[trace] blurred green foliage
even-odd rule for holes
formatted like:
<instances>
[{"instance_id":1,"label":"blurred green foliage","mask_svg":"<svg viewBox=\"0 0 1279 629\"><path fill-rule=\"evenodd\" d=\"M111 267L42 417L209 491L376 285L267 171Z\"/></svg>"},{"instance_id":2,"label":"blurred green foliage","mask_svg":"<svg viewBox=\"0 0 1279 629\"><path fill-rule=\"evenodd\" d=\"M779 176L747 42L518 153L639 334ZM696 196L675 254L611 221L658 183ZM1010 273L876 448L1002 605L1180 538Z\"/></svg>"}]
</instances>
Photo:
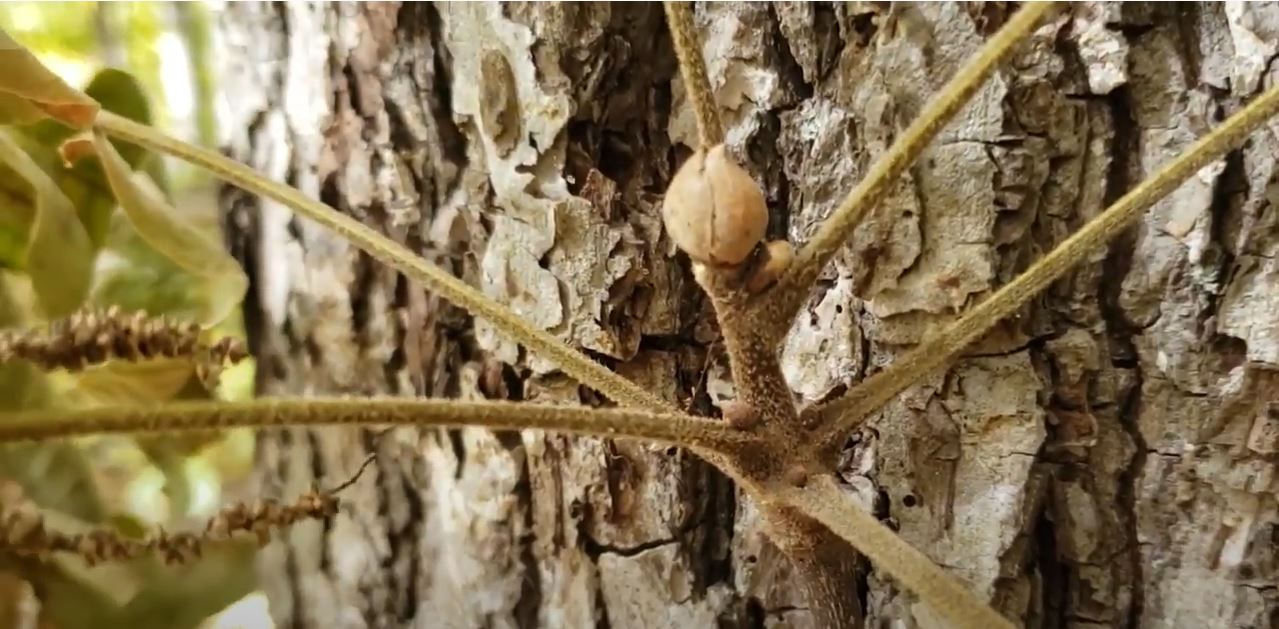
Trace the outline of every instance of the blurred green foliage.
<instances>
[{"instance_id":1,"label":"blurred green foliage","mask_svg":"<svg viewBox=\"0 0 1279 629\"><path fill-rule=\"evenodd\" d=\"M208 177L172 177L161 160L132 145L98 139L94 146L56 120L0 126L0 286L0 328L33 328L85 305L115 306L199 321L209 336L242 335L238 304L245 290L244 275L222 248ZM105 438L0 446L0 486L15 485L64 533L107 525L128 536L147 530L198 527L220 505L193 501L194 488L219 487L238 480L251 467L252 434L232 433L186 437ZM177 8L173 3L0 2L0 28L71 86L77 86L109 112L166 129L174 123L157 40L187 42L196 104L183 135L212 140L212 85L206 16L201 5ZM77 629L93 627L191 628L253 590L252 542L209 544L201 561L170 567L151 557L91 568L75 556L39 560L0 554L0 576L22 578L40 594L40 626L49 629ZM251 393L252 361L226 371L217 391L205 390L189 362L170 360L141 364L109 363L77 373L39 371L24 362L0 364L0 410L98 405L148 404L189 397L239 398ZM0 73L0 111L22 111L26 121L54 111L5 89L6 82L42 83L9 68ZM58 150L68 139L95 150L69 167ZM163 494L143 490L159 479Z\"/></svg>"},{"instance_id":2,"label":"blurred green foliage","mask_svg":"<svg viewBox=\"0 0 1279 629\"><path fill-rule=\"evenodd\" d=\"M57 148L74 134L72 130L52 120L43 120L36 123L13 129L14 137L37 163L57 181L64 194L75 206L94 244L100 248L106 240L116 204L100 164L95 160L81 160L67 168ZM83 91L103 105L104 109L142 123L153 124L150 105L144 96L142 86L134 77L120 70L108 68L98 72ZM113 143L131 166L142 169L164 188L168 189L163 161L135 146L124 143Z\"/></svg>"},{"instance_id":3,"label":"blurred green foliage","mask_svg":"<svg viewBox=\"0 0 1279 629\"><path fill-rule=\"evenodd\" d=\"M0 4L0 22L8 33L39 55L58 55L66 57L95 58L99 55L99 41L94 29L93 16L97 2L13 2Z\"/></svg>"},{"instance_id":4,"label":"blurred green foliage","mask_svg":"<svg viewBox=\"0 0 1279 629\"><path fill-rule=\"evenodd\" d=\"M81 216L53 179L4 131L0 131L0 181L12 186L12 192L0 208L0 214L14 219L5 221L10 230L19 230L2 240L13 249L0 252L9 269L23 272L29 277L42 311L51 318L66 317L84 303L91 279L94 251Z\"/></svg>"}]
</instances>

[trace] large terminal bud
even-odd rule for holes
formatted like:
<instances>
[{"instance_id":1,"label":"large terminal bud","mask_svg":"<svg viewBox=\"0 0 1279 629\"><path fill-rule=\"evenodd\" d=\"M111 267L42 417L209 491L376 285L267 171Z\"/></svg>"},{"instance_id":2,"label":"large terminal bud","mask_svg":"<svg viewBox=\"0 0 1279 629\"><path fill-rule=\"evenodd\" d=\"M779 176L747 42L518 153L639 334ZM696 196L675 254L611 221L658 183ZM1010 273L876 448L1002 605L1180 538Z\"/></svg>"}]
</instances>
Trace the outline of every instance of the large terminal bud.
<instances>
[{"instance_id":1,"label":"large terminal bud","mask_svg":"<svg viewBox=\"0 0 1279 629\"><path fill-rule=\"evenodd\" d=\"M762 191L750 175L728 155L721 143L708 150L698 150L680 167L668 186L663 205L663 218L667 231L678 246L695 261L716 267L735 266L747 260L765 234L768 222L768 211Z\"/></svg>"}]
</instances>

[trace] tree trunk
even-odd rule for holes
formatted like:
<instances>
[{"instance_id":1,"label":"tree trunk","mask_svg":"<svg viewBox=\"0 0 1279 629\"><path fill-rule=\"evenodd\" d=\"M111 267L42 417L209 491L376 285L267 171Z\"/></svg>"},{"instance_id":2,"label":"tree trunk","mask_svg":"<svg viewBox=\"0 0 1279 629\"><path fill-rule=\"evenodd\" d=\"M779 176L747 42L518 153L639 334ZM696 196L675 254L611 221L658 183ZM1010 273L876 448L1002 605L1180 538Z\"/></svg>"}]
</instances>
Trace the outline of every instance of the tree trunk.
<instances>
[{"instance_id":1,"label":"tree trunk","mask_svg":"<svg viewBox=\"0 0 1279 629\"><path fill-rule=\"evenodd\" d=\"M908 390L850 440L843 475L903 536L1029 627L1275 627L1279 620L1275 454L1279 445L1279 213L1272 208L1279 145L1274 124L1229 159L1210 166L943 373ZM660 225L664 183L698 140L658 4L228 4L223 21L232 155L383 231L554 333L684 407L707 413L732 390L711 310ZM811 627L785 560L763 539L752 508L717 471L682 452L641 444L543 434L401 429L390 432L286 429L260 434L261 493L283 497L344 480L371 451L381 455L330 523L298 526L263 552L260 571L279 627ZM1084 4L1044 25L946 130L832 265L786 345L786 375L806 402L836 395L1014 276L1276 78L1279 6L1271 4ZM732 150L764 184L774 215L771 235L802 243L934 92L1010 13L1005 3L938 4L699 4L698 25ZM599 401L538 358L282 207L229 190L223 195L235 247L255 282L247 310L263 396L334 394ZM942 627L873 570L856 595L871 622Z\"/></svg>"}]
</instances>

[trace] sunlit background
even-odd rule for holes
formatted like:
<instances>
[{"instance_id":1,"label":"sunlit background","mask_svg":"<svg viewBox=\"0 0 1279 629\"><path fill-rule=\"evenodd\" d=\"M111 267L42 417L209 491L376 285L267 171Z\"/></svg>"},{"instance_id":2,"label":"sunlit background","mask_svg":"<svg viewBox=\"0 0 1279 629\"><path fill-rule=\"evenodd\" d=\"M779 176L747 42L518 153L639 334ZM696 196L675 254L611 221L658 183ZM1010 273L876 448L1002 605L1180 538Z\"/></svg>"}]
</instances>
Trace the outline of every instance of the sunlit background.
<instances>
[{"instance_id":1,"label":"sunlit background","mask_svg":"<svg viewBox=\"0 0 1279 629\"><path fill-rule=\"evenodd\" d=\"M213 146L217 140L216 111L222 106L215 86L217 69L211 61L215 45L211 24L222 3L203 2L0 2L0 24L10 35L34 52L44 64L73 86L85 85L103 67L122 69L139 79L150 97L156 124L181 138Z\"/></svg>"},{"instance_id":2,"label":"sunlit background","mask_svg":"<svg viewBox=\"0 0 1279 629\"><path fill-rule=\"evenodd\" d=\"M153 125L199 146L219 147L218 113L226 108L218 89L215 21L221 2L0 2L0 27L73 87L84 87L103 68L123 70L137 79L149 101ZM127 438L101 438L60 445L23 446L23 451L0 451L0 489L11 484L48 512L91 513L82 503L101 505L100 521L86 521L123 530L199 529L217 509L235 500L251 499L244 487L253 462L253 434L249 431L236 431L197 440L176 439L144 441ZM150 617L130 616L130 627L177 629L269 629L266 601L253 583L252 554L235 549L209 557L193 575L187 567L157 569L154 565L87 568L76 560L60 559L38 573L0 561L0 628L9 624L16 629L77 629L103 625L92 605L151 606ZM163 166L171 202L198 224L217 230L217 183L185 163L165 159ZM224 400L252 396L253 365L251 360L225 371L216 395ZM217 330L220 334L243 336L239 308ZM211 580L207 603L190 591L204 577ZM204 604L211 607L192 621L185 618ZM50 605L78 605L81 610L47 609ZM65 463L73 450L76 466Z\"/></svg>"}]
</instances>

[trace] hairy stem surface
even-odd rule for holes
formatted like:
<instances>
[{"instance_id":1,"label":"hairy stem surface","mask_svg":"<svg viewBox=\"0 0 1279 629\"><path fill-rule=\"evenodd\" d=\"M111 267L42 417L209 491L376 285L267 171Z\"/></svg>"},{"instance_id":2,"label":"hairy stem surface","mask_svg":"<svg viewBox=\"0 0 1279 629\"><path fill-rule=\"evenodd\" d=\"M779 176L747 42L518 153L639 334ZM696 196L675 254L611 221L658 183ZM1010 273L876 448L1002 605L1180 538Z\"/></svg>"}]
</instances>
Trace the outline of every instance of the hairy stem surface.
<instances>
[{"instance_id":1,"label":"hairy stem surface","mask_svg":"<svg viewBox=\"0 0 1279 629\"><path fill-rule=\"evenodd\" d=\"M780 338L770 334L768 329L757 324L755 311L749 305L750 295L742 289L739 270L718 270L703 266L695 274L700 286L712 300L720 326L725 348L729 356L733 380L740 400L749 409L755 423L773 432L777 450L782 451L804 446L801 442L785 439L783 431L793 430L797 423L798 414L790 388L781 369L778 353Z\"/></svg>"},{"instance_id":2,"label":"hairy stem surface","mask_svg":"<svg viewBox=\"0 0 1279 629\"><path fill-rule=\"evenodd\" d=\"M671 409L662 400L568 346L553 336L528 324L510 310L484 296L469 285L422 259L411 251L352 218L323 203L310 199L294 188L268 179L249 168L212 151L191 145L148 127L102 110L94 126L108 135L184 160L201 167L222 180L285 205L339 235L381 262L425 286L474 315L485 319L525 347L553 361L566 373L580 382L597 390L617 403L659 411Z\"/></svg>"},{"instance_id":3,"label":"hairy stem surface","mask_svg":"<svg viewBox=\"0 0 1279 629\"><path fill-rule=\"evenodd\" d=\"M853 426L924 376L948 363L953 357L1003 319L1018 309L1075 265L1116 235L1153 204L1171 192L1188 178L1238 145L1251 133L1279 112L1279 87L1270 89L1198 141L1190 148L1133 189L1031 267L936 336L926 341L884 370L866 380L843 397L804 414L824 429L818 442L828 446L841 442Z\"/></svg>"},{"instance_id":4,"label":"hairy stem surface","mask_svg":"<svg viewBox=\"0 0 1279 629\"><path fill-rule=\"evenodd\" d=\"M686 93L693 105L697 121L701 149L708 149L723 142L724 131L706 69L701 47L696 35L692 2L666 1L664 5L668 26L677 56Z\"/></svg>"},{"instance_id":5,"label":"hairy stem surface","mask_svg":"<svg viewBox=\"0 0 1279 629\"><path fill-rule=\"evenodd\" d=\"M762 512L769 527L770 538L786 555L794 568L796 585L803 589L809 611L817 627L824 629L860 629L864 622L864 612L859 601L860 573L865 563L850 543L828 527L807 515L799 513L791 507L767 504Z\"/></svg>"},{"instance_id":6,"label":"hairy stem surface","mask_svg":"<svg viewBox=\"0 0 1279 629\"><path fill-rule=\"evenodd\" d=\"M769 296L771 327L787 329L806 298L815 280L867 213L882 201L894 183L914 162L936 136L971 99L995 69L1055 6L1053 2L1027 2L982 47L933 98L903 134L872 166L870 170L800 251Z\"/></svg>"},{"instance_id":7,"label":"hairy stem surface","mask_svg":"<svg viewBox=\"0 0 1279 629\"><path fill-rule=\"evenodd\" d=\"M495 429L537 429L607 437L644 439L716 453L732 451L752 440L748 434L729 428L721 422L675 413L660 413L628 409L611 409L495 401L471 402L441 399L263 399L235 403L213 402L178 402L157 406L36 411L0 414L0 442L45 440L96 434L153 433L247 427L262 428L298 426L364 425L471 426Z\"/></svg>"},{"instance_id":8,"label":"hairy stem surface","mask_svg":"<svg viewBox=\"0 0 1279 629\"><path fill-rule=\"evenodd\" d=\"M832 477L823 475L814 478L803 488L785 487L778 492L780 501L819 522L850 543L880 570L889 575L903 587L916 595L947 622L949 626L967 629L1014 628L1013 624L971 593L963 583L937 566L925 555L908 544L875 518L858 508L836 486Z\"/></svg>"}]
</instances>

